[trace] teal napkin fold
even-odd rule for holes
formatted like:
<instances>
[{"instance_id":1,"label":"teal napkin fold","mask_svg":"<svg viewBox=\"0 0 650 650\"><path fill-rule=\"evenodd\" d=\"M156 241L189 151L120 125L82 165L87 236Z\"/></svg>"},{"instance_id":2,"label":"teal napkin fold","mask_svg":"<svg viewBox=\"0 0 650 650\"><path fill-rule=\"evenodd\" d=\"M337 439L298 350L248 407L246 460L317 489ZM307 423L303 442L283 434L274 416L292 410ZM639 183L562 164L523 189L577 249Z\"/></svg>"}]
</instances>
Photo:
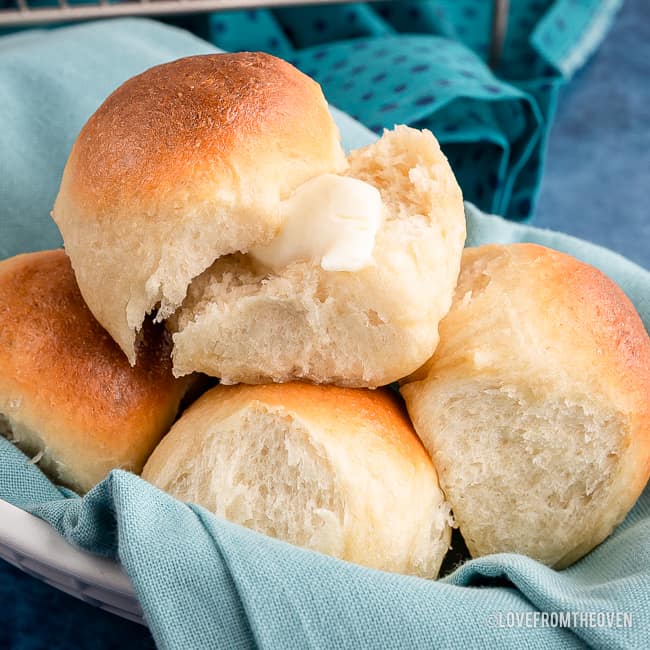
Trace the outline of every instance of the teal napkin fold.
<instances>
[{"instance_id":1,"label":"teal napkin fold","mask_svg":"<svg viewBox=\"0 0 650 650\"><path fill-rule=\"evenodd\" d=\"M130 577L157 645L162 648L390 648L479 647L514 648L645 647L650 636L650 489L612 537L571 568L558 573L518 554L495 555L466 563L449 576L436 582L373 571L291 546L218 519L200 507L180 503L131 474L116 470L82 499L54 486L6 440L0 437L0 497L48 521L72 543L97 554L118 559ZM48 215L68 150L84 120L110 90L129 76L152 65L187 54L214 51L210 46L180 31L142 20L128 20L56 30L39 39L24 34L0 41L0 211L0 258L61 243ZM615 254L584 241L487 216L467 203L469 243L531 241L553 246L594 264L620 283L650 328L650 273ZM376 136L343 114L334 112L347 148L371 142ZM567 616L566 627L543 626L541 613Z\"/></svg>"}]
</instances>

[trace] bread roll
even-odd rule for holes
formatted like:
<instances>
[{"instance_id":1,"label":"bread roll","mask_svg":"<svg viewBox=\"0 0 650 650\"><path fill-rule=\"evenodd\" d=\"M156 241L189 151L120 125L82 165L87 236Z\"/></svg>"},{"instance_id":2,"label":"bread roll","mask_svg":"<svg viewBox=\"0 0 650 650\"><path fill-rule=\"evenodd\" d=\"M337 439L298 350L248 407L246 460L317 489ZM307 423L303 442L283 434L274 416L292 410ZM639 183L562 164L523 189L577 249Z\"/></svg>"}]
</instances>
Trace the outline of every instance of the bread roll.
<instances>
[{"instance_id":1,"label":"bread roll","mask_svg":"<svg viewBox=\"0 0 650 650\"><path fill-rule=\"evenodd\" d=\"M178 377L198 370L229 383L283 382L298 379L355 386L382 386L412 372L431 356L437 342L436 324L449 308L466 231L461 192L433 135L400 126L376 144L352 153L347 162L320 86L287 63L264 53L239 53L191 57L154 68L126 82L108 98L83 128L70 154L53 212L83 295L91 311L133 362L135 341L146 314L155 311L159 320L167 319L183 304L169 326L174 333L174 372ZM284 264L269 266L268 250L287 234L287 206L293 202L302 231L284 254ZM331 237L349 258L341 264L303 254L319 244ZM309 199L296 198L318 179L324 186ZM374 229L349 211L373 212ZM318 209L336 201L333 214L319 218Z\"/></svg>"},{"instance_id":2,"label":"bread roll","mask_svg":"<svg viewBox=\"0 0 650 650\"><path fill-rule=\"evenodd\" d=\"M156 327L147 332L146 342L138 350L138 363L133 369L119 348L92 316L79 293L69 261L61 249L17 256L0 262L0 430L28 454L38 458L38 465L54 480L83 493L99 482L112 468L122 468L138 472L157 443L171 425L188 381L174 379L171 373L170 343L164 329Z\"/></svg>"},{"instance_id":3,"label":"bread roll","mask_svg":"<svg viewBox=\"0 0 650 650\"><path fill-rule=\"evenodd\" d=\"M395 397L385 390L371 391L294 383L280 385L217 387L209 391L187 410L152 454L141 476L179 499L200 504L221 517L294 544L374 568L435 578L450 541L449 513L430 460Z\"/></svg>"},{"instance_id":4,"label":"bread roll","mask_svg":"<svg viewBox=\"0 0 650 650\"><path fill-rule=\"evenodd\" d=\"M385 213L374 244L373 263L355 272L331 272L310 261L296 261L282 269L271 270L248 255L222 257L191 285L187 299L171 325L174 336L174 372L179 376L196 370L220 377L223 383L248 383L283 382L298 378L320 383L374 387L391 383L414 371L431 356L438 340L437 324L450 307L465 236L465 223L461 192L433 134L402 126L384 134L378 142L350 154L347 176L362 180L379 190Z\"/></svg>"},{"instance_id":5,"label":"bread roll","mask_svg":"<svg viewBox=\"0 0 650 650\"><path fill-rule=\"evenodd\" d=\"M441 484L472 556L501 552L518 552L560 569L570 565L603 541L624 518L644 488L650 472L650 342L637 312L621 290L599 271L567 255L533 244L493 245L465 250L454 306L440 325L441 342L431 361L401 388L418 435L431 453Z\"/></svg>"},{"instance_id":6,"label":"bread roll","mask_svg":"<svg viewBox=\"0 0 650 650\"><path fill-rule=\"evenodd\" d=\"M52 215L62 234L80 289L91 311L134 363L136 338L146 314L157 308L160 318L166 318L183 302L189 282L220 257L271 239L279 224L278 203L305 181L321 173L343 171L346 164L336 128L318 84L286 62L261 52L196 56L157 66L131 79L111 94L84 126L70 153Z\"/></svg>"}]
</instances>

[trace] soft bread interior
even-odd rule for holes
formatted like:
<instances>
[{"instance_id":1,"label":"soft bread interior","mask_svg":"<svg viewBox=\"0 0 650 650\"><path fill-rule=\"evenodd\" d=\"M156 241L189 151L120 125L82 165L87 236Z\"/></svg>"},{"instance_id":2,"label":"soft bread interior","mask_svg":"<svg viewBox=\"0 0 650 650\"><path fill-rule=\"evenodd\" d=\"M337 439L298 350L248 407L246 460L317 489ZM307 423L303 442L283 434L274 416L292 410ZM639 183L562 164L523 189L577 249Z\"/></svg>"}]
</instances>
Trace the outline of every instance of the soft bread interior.
<instances>
[{"instance_id":1,"label":"soft bread interior","mask_svg":"<svg viewBox=\"0 0 650 650\"><path fill-rule=\"evenodd\" d=\"M340 557L344 551L343 521L344 508L336 478L323 450L317 447L303 424L288 417L257 408L235 414L201 437L198 448L184 448L157 477L157 486L182 500L200 504L219 516L265 534ZM242 431L257 431L259 435L242 435Z\"/></svg>"},{"instance_id":2,"label":"soft bread interior","mask_svg":"<svg viewBox=\"0 0 650 650\"><path fill-rule=\"evenodd\" d=\"M489 381L457 380L427 394L428 409L424 404L418 410L419 427L434 432L428 441L443 489L454 509L454 515L472 556L478 556L497 551L522 553L549 565L560 567L570 564L611 533L618 521L594 519L594 511L610 498L611 486L617 479L626 450L626 427L618 414L587 400L576 403L562 395L538 397L533 389L523 390L493 378Z\"/></svg>"},{"instance_id":3,"label":"soft bread interior","mask_svg":"<svg viewBox=\"0 0 650 650\"><path fill-rule=\"evenodd\" d=\"M280 272L273 272L244 254L222 257L192 283L183 306L169 324L174 334L174 371L178 376L196 370L221 377L223 383L277 381L302 378L317 382L335 382L342 385L373 386L387 384L410 373L431 355L438 341L436 324L449 308L466 230L460 192L432 134L399 126L376 143L351 154L347 174L379 188L384 206L384 219L375 241L374 264L357 272L328 272L308 261L295 262Z\"/></svg>"}]
</instances>

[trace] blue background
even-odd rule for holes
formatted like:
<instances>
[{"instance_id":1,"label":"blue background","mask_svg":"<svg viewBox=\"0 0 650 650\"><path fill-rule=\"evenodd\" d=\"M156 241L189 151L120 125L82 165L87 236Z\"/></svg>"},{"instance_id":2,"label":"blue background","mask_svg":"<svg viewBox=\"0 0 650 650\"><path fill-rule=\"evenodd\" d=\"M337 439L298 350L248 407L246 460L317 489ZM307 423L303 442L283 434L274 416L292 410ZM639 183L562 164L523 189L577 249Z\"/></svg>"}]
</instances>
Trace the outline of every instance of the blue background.
<instances>
[{"instance_id":1,"label":"blue background","mask_svg":"<svg viewBox=\"0 0 650 650\"><path fill-rule=\"evenodd\" d=\"M562 91L555 124L551 132L546 167L534 225L562 231L600 244L617 251L646 268L650 268L650 213L649 209L650 181L650 2L646 0L627 0L603 45L590 62Z\"/></svg>"}]
</instances>

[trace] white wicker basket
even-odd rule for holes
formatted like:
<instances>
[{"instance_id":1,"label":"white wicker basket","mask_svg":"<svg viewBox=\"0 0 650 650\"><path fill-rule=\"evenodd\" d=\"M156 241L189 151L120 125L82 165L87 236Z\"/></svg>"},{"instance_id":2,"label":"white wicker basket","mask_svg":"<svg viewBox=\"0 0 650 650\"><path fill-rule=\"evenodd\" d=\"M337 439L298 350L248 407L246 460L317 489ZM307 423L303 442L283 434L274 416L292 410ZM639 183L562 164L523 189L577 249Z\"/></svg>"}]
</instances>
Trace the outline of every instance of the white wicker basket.
<instances>
[{"instance_id":1,"label":"white wicker basket","mask_svg":"<svg viewBox=\"0 0 650 650\"><path fill-rule=\"evenodd\" d=\"M143 625L142 611L134 593L131 582L118 563L89 554L69 544L50 525L0 499L0 557L18 568L52 586L97 607Z\"/></svg>"}]
</instances>

